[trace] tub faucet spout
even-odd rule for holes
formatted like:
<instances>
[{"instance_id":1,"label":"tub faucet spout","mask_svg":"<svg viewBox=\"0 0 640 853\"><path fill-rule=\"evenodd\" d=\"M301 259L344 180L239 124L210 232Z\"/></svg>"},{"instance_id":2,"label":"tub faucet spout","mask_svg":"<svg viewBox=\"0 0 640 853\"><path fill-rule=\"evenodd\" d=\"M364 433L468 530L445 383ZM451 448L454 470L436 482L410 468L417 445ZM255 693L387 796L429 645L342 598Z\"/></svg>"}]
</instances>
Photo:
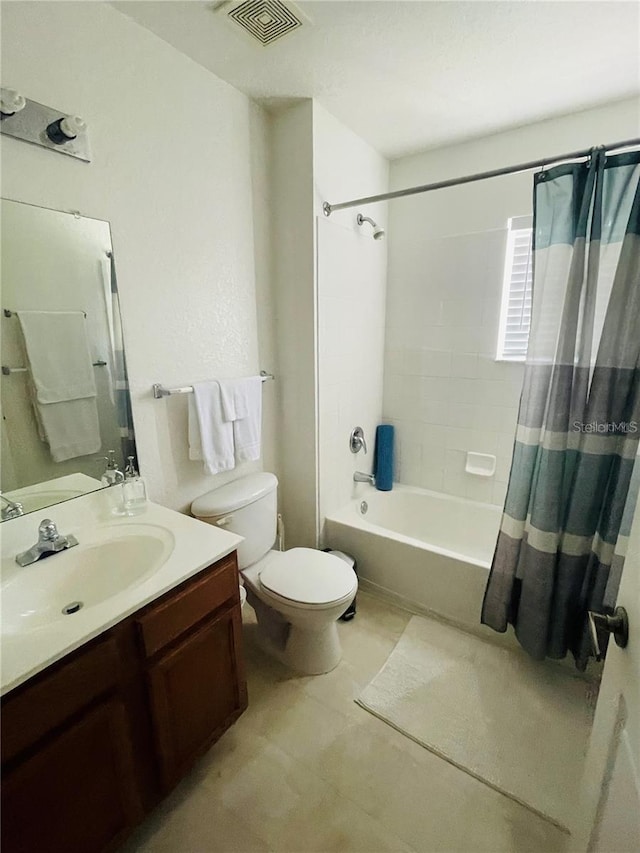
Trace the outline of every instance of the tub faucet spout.
<instances>
[{"instance_id":1,"label":"tub faucet spout","mask_svg":"<svg viewBox=\"0 0 640 853\"><path fill-rule=\"evenodd\" d=\"M372 474L368 474L361 472L355 472L353 476L354 482L368 483L373 486L375 485L375 476Z\"/></svg>"}]
</instances>

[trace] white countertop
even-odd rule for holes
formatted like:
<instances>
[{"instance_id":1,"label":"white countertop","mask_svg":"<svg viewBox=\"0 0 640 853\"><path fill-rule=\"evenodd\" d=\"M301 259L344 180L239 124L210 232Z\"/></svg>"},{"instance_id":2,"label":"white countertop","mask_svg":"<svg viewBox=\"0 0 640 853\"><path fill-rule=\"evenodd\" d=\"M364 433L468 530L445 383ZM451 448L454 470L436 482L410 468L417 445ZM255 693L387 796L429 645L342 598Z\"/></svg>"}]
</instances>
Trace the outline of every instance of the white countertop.
<instances>
[{"instance_id":1,"label":"white countertop","mask_svg":"<svg viewBox=\"0 0 640 853\"><path fill-rule=\"evenodd\" d=\"M62 535L73 534L82 545L84 532L106 525L156 525L170 531L176 541L171 554L155 572L138 583L99 603L35 629L10 633L2 630L0 695L6 693L214 562L235 550L242 541L241 537L151 502L147 504L144 513L130 518L112 515L112 490L108 489L83 496L0 524L2 562L0 590L19 573L31 573L35 584L42 571L55 572L57 562L65 559L65 551L23 568L15 564L15 555L33 546L38 537L38 526L43 518L52 518Z\"/></svg>"}]
</instances>

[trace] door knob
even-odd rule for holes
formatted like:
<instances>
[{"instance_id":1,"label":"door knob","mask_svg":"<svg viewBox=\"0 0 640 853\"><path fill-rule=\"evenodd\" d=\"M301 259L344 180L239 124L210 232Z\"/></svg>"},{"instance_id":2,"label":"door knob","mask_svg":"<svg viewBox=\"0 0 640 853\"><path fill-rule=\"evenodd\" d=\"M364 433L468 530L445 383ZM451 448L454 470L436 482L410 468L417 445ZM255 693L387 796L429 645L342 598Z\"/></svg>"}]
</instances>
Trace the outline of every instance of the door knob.
<instances>
[{"instance_id":1,"label":"door knob","mask_svg":"<svg viewBox=\"0 0 640 853\"><path fill-rule=\"evenodd\" d=\"M600 647L598 637L598 629L605 630L612 634L617 645L622 648L627 647L629 628L628 615L626 610L623 606L618 606L612 615L597 613L592 611L588 611L588 621L593 653L597 661L603 660L603 656Z\"/></svg>"}]
</instances>

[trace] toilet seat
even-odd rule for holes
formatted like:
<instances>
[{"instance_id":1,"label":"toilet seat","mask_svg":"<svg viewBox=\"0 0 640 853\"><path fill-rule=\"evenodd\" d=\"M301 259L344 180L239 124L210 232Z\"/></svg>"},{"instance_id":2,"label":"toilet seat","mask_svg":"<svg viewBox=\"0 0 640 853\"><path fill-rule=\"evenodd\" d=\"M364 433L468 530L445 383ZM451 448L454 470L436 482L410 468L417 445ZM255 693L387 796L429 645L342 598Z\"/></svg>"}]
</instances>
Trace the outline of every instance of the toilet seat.
<instances>
[{"instance_id":1,"label":"toilet seat","mask_svg":"<svg viewBox=\"0 0 640 853\"><path fill-rule=\"evenodd\" d=\"M308 609L328 607L352 596L357 587L357 579L352 569L338 557L308 548L294 548L288 551L273 553L259 573L259 581L266 594L289 605Z\"/></svg>"}]
</instances>

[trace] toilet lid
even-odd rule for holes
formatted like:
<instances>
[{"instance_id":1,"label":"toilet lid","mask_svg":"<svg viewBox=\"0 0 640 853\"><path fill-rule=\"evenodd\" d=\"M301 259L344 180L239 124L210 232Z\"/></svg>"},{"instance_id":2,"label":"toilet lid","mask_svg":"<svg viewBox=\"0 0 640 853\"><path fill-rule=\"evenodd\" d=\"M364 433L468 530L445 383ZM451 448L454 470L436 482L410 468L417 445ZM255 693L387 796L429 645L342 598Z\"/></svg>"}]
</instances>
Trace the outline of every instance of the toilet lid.
<instances>
[{"instance_id":1,"label":"toilet lid","mask_svg":"<svg viewBox=\"0 0 640 853\"><path fill-rule=\"evenodd\" d=\"M327 604L341 599L353 592L356 582L356 578L352 568L339 558L329 554L306 548L295 548L280 553L266 565L260 574L260 582L268 590L282 597L305 604Z\"/></svg>"}]
</instances>

